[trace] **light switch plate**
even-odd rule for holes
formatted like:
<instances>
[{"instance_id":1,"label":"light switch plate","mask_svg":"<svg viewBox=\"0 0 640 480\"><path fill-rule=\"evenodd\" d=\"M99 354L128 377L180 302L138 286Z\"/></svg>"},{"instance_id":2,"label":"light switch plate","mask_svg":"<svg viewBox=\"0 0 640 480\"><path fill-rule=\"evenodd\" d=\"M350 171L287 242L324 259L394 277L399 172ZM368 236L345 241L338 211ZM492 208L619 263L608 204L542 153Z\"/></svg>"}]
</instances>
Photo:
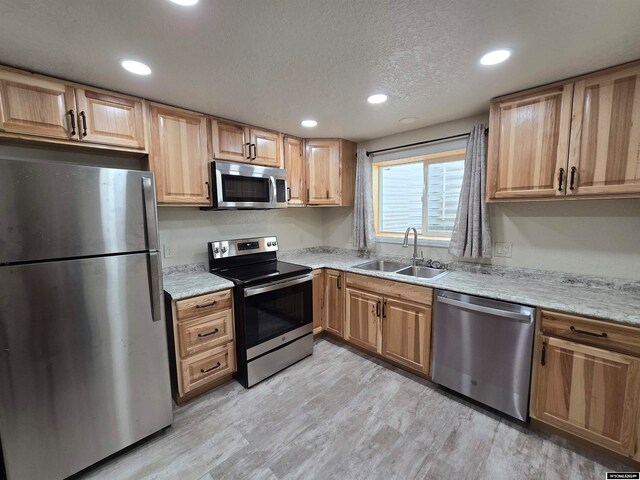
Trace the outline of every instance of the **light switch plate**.
<instances>
[{"instance_id":1,"label":"light switch plate","mask_svg":"<svg viewBox=\"0 0 640 480\"><path fill-rule=\"evenodd\" d=\"M494 245L494 257L501 257L512 258L512 244L509 242L496 242Z\"/></svg>"},{"instance_id":2,"label":"light switch plate","mask_svg":"<svg viewBox=\"0 0 640 480\"><path fill-rule=\"evenodd\" d=\"M174 250L172 245L167 244L163 244L163 249L164 257L165 259L174 258Z\"/></svg>"}]
</instances>

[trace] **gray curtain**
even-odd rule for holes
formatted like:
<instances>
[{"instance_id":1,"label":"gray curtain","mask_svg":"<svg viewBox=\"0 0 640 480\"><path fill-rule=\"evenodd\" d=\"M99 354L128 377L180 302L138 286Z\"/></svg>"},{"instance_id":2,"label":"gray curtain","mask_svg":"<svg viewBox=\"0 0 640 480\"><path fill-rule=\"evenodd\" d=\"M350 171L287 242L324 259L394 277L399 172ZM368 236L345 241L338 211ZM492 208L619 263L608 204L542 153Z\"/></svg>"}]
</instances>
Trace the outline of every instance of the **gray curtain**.
<instances>
[{"instance_id":1,"label":"gray curtain","mask_svg":"<svg viewBox=\"0 0 640 480\"><path fill-rule=\"evenodd\" d=\"M357 152L354 207L353 243L356 248L360 249L371 250L375 243L374 217L373 214L372 169L372 161L366 154L366 149L358 149Z\"/></svg>"},{"instance_id":2,"label":"gray curtain","mask_svg":"<svg viewBox=\"0 0 640 480\"><path fill-rule=\"evenodd\" d=\"M457 257L476 258L486 258L491 257L492 244L488 210L485 199L486 187L486 167L487 145L486 124L478 124L471 130L466 149L464 174L458 209L448 252Z\"/></svg>"}]
</instances>

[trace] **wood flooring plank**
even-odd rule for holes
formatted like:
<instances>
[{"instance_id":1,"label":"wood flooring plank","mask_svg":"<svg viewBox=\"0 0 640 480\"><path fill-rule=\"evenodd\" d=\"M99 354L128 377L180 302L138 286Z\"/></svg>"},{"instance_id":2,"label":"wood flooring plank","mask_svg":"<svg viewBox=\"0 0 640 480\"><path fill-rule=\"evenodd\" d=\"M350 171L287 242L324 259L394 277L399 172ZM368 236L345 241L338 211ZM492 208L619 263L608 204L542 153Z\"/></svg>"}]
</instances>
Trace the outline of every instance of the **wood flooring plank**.
<instances>
[{"instance_id":1,"label":"wood flooring plank","mask_svg":"<svg viewBox=\"0 0 640 480\"><path fill-rule=\"evenodd\" d=\"M82 475L78 480L226 480L355 479L471 478L484 479L515 478L548 479L571 478L601 479L605 472L625 468L580 452L565 441L549 434L538 433L486 410L423 379L384 363L348 346L319 337L315 344L313 355L248 390L234 381L176 408L173 427Z\"/></svg>"}]
</instances>

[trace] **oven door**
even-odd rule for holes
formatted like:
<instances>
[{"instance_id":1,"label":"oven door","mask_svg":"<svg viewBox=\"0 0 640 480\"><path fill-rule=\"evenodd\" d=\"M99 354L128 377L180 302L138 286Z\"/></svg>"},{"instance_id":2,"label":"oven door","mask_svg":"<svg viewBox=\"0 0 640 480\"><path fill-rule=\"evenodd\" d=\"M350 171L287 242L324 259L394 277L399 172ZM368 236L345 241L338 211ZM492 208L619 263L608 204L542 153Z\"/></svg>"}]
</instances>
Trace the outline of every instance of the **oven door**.
<instances>
[{"instance_id":1,"label":"oven door","mask_svg":"<svg viewBox=\"0 0 640 480\"><path fill-rule=\"evenodd\" d=\"M275 180L269 169L270 168L216 161L212 163L212 172L215 178L214 207L220 209L263 209L276 208L276 189Z\"/></svg>"},{"instance_id":2,"label":"oven door","mask_svg":"<svg viewBox=\"0 0 640 480\"><path fill-rule=\"evenodd\" d=\"M247 361L302 336L312 332L312 273L267 284L246 288L244 292L244 315L245 343L247 351Z\"/></svg>"}]
</instances>

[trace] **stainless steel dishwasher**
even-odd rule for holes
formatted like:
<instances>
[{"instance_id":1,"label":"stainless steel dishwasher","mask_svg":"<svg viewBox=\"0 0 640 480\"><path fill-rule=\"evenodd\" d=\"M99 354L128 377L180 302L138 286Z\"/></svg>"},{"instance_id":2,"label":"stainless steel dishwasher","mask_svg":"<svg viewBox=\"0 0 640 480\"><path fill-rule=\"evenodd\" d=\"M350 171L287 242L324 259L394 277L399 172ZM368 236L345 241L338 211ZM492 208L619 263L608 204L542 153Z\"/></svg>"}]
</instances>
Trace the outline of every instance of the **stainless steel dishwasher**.
<instances>
[{"instance_id":1,"label":"stainless steel dishwasher","mask_svg":"<svg viewBox=\"0 0 640 480\"><path fill-rule=\"evenodd\" d=\"M474 399L520 420L527 421L530 384L534 327L535 308L442 290L436 290L436 298L434 328L432 377L434 382Z\"/></svg>"}]
</instances>

